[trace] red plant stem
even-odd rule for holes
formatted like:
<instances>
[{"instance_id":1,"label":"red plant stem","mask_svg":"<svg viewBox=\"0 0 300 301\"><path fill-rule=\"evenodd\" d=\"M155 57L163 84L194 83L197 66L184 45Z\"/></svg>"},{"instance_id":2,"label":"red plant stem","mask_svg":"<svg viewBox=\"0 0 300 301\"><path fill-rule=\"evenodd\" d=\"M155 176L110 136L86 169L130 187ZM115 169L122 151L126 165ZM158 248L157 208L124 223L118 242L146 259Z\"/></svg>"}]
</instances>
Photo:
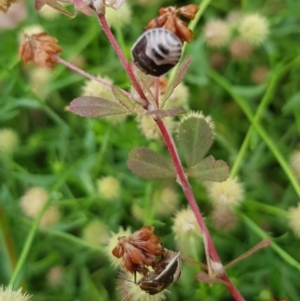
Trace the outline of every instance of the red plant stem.
<instances>
[{"instance_id":1,"label":"red plant stem","mask_svg":"<svg viewBox=\"0 0 300 301\"><path fill-rule=\"evenodd\" d=\"M98 16L97 14L100 23L103 29L103 30L111 44L116 52L133 86L139 95L142 99L147 101L147 99L144 93L138 83L133 73L129 63L125 57L120 47L111 31L106 19L104 15L100 14Z\"/></svg>"},{"instance_id":2,"label":"red plant stem","mask_svg":"<svg viewBox=\"0 0 300 301\"><path fill-rule=\"evenodd\" d=\"M197 204L191 187L185 174L173 139L162 120L155 120L161 132L166 144L173 162L177 175L179 181L190 205L194 213L203 235L206 257L209 271L211 271L211 260L221 263L220 259L214 245ZM100 23L107 37L117 54L132 84L142 99L149 103L145 95L133 74L132 70L122 51L110 29L104 15L99 14L98 17ZM237 301L246 301L233 284L224 270L224 274L220 278L225 281L226 285L232 296Z\"/></svg>"},{"instance_id":3,"label":"red plant stem","mask_svg":"<svg viewBox=\"0 0 300 301\"><path fill-rule=\"evenodd\" d=\"M209 232L205 224L201 213L195 199L192 189L186 176L175 146L173 139L162 120L155 120L161 132L171 157L180 183L188 201L193 212L199 225L203 235L203 239L206 253L206 259L209 268L211 259L216 262L221 262ZM235 300L239 301L243 301L244 298L230 280L225 271L222 277L221 277L226 283L228 289L231 293Z\"/></svg>"}]
</instances>

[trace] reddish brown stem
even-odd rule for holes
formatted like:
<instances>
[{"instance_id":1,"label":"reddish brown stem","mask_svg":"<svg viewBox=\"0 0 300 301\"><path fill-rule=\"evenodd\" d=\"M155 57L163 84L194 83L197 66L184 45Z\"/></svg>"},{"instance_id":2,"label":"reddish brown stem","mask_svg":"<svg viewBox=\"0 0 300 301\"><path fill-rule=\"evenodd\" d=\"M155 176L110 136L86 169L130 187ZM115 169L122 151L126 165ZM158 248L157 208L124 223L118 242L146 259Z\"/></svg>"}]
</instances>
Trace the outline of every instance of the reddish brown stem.
<instances>
[{"instance_id":1,"label":"reddish brown stem","mask_svg":"<svg viewBox=\"0 0 300 301\"><path fill-rule=\"evenodd\" d=\"M104 15L97 15L100 23L103 29L103 30L111 44L116 52L133 86L139 95L143 100L147 100L147 99L144 93L138 83L133 73L129 63L125 57L120 47L111 31L106 19Z\"/></svg>"},{"instance_id":2,"label":"reddish brown stem","mask_svg":"<svg viewBox=\"0 0 300 301\"><path fill-rule=\"evenodd\" d=\"M221 262L212 240L209 232L205 224L201 213L194 197L192 189L186 176L182 165L173 139L162 120L155 120L161 132L173 162L179 182L184 192L192 210L193 210L194 214L202 232L206 254L206 258L209 268L209 264L211 259L216 262ZM230 280L225 271L222 277L221 277L226 283L228 289L231 293L235 300L239 301L243 301L244 298Z\"/></svg>"}]
</instances>

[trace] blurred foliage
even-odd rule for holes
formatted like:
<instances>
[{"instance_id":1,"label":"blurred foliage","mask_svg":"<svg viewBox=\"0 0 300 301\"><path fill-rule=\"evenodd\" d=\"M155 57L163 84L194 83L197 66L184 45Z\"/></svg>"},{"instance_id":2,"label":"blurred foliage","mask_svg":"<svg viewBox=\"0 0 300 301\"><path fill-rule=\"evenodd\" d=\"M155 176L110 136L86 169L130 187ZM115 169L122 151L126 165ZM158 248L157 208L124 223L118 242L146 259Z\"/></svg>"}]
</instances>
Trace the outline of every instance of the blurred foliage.
<instances>
[{"instance_id":1,"label":"blurred foliage","mask_svg":"<svg viewBox=\"0 0 300 301\"><path fill-rule=\"evenodd\" d=\"M115 290L116 270L112 268L101 246L94 248L80 238L83 228L92 218L98 218L116 233L121 225L136 230L142 226L141 222L132 217L131 207L134 202L147 209L145 221L156 220L156 234L162 237L163 245L170 249L176 249L171 217L158 217L149 204L155 192L164 188L169 181L139 179L129 171L126 164L128 153L135 147L146 146L167 157L163 141L147 141L138 130L135 118L130 117L124 122L114 125L106 120L81 118L65 110L71 100L81 95L81 87L86 79L59 65L43 89L42 96L35 92L29 74L36 66L22 66L17 53L20 34L25 27L39 23L48 33L56 37L64 50L61 56L69 62L79 57L85 61L84 69L92 74L111 77L119 87L129 89L129 82L113 50L102 31L95 16L88 17L79 13L73 20L61 15L52 20L43 18L34 9L33 1L27 1L28 15L19 25L11 29L0 29L0 128L12 128L20 137L20 146L13 155L0 154L0 217L1 221L0 244L0 284L8 284L33 222L23 217L19 204L21 197L29 187L42 186L50 192L51 202L58 204L62 214L61 222L53 227L39 230L30 249L29 256L18 280L20 285L32 295L32 300L104 300L119 300ZM197 200L222 260L227 263L256 244L262 237L257 228L270 235L280 250L284 250L299 263L295 267L273 247L266 248L230 269L228 273L246 300L264 301L260 294L267 290L275 299L299 300L300 243L287 226L287 209L299 203L299 197L287 176L261 136L254 130L250 137L250 144L238 172L239 180L244 183L246 198L236 214L240 217L238 228L231 232L217 230L210 218L211 206L203 185L197 180L191 180ZM220 0L211 2L195 29L195 40L187 46L185 55L191 55L193 60L184 80L190 90L190 109L203 111L205 115L211 115L216 125L216 140L210 152L215 158L224 160L232 167L251 124L232 95L211 76L209 58L216 51L206 47L202 33L203 26L208 20L225 17L234 9L243 13L258 12L266 16L270 24L270 33L266 42L246 61L238 62L231 58L228 48L216 50L224 55L225 63L218 71L229 83L233 92L244 99L253 115L266 92L267 83L254 84L251 79L252 70L259 65L268 66L271 76L280 65L285 65L300 55L300 2L296 0L276 0L232 1ZM279 79L269 103L261 117L262 125L286 160L299 147L300 119L299 102L300 68L299 62L291 66ZM209 285L197 282L195 277L199 269L185 262L180 280L169 288L167 299L171 301L188 300L224 301L232 299L222 284ZM174 4L178 6L188 4L188 1L155 1L144 6L137 0L128 0L133 11L131 24L116 33L117 40L124 40L123 49L129 59L131 46L143 30L146 23L156 15L159 7ZM122 193L115 201L108 203L97 194L96 180L107 175L116 177L121 183ZM50 286L47 275L52 266L64 266L63 279L59 286ZM179 187L175 187L180 196L180 208L186 207L186 201ZM204 257L198 254L198 260L205 261Z\"/></svg>"}]
</instances>

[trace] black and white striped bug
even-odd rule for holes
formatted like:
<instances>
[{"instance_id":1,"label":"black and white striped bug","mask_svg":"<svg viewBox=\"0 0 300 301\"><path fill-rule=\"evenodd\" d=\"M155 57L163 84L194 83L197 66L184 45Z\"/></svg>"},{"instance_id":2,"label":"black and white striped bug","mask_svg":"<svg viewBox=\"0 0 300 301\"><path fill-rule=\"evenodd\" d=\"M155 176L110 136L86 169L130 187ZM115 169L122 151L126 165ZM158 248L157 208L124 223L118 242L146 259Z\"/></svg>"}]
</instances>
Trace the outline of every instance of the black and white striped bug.
<instances>
[{"instance_id":1,"label":"black and white striped bug","mask_svg":"<svg viewBox=\"0 0 300 301\"><path fill-rule=\"evenodd\" d=\"M147 292L148 294L153 295L158 293L162 291L171 284L178 280L180 276L182 267L181 264L181 259L180 252L176 253L168 250L167 249L164 255L163 254L161 259L158 263L153 272L151 272L146 276L140 279L137 283L141 289Z\"/></svg>"},{"instance_id":2,"label":"black and white striped bug","mask_svg":"<svg viewBox=\"0 0 300 301\"><path fill-rule=\"evenodd\" d=\"M170 31L166 29L162 28L154 28L146 31L140 36L133 46L131 50L131 54L134 62L142 71L155 77L158 77L166 73L171 69L177 64L181 57L183 44L181 40L174 34Z\"/></svg>"}]
</instances>

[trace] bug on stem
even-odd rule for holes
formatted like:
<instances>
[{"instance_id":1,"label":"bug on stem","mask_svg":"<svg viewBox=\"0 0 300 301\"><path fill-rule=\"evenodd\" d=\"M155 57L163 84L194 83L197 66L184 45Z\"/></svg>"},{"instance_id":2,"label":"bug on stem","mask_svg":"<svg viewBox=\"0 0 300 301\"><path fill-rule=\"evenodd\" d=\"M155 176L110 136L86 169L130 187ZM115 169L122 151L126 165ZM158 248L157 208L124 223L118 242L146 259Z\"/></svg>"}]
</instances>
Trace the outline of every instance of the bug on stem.
<instances>
[{"instance_id":1,"label":"bug on stem","mask_svg":"<svg viewBox=\"0 0 300 301\"><path fill-rule=\"evenodd\" d=\"M140 36L133 46L131 50L132 57L134 62L142 71L155 77L158 77L166 73L176 65L179 61L181 57L183 44L181 40L174 34L170 31L166 29L162 28L154 28L146 31Z\"/></svg>"}]
</instances>

